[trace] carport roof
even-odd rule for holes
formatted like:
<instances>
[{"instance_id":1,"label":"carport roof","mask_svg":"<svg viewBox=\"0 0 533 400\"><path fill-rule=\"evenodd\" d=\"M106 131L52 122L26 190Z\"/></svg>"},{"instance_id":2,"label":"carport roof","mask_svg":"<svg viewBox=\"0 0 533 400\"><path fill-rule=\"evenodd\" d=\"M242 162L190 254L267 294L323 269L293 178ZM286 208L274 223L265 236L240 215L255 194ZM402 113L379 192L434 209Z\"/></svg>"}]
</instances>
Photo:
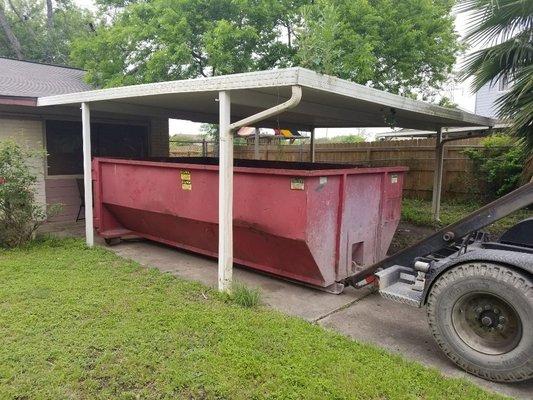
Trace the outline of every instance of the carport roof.
<instances>
[{"instance_id":1,"label":"carport roof","mask_svg":"<svg viewBox=\"0 0 533 400\"><path fill-rule=\"evenodd\" d=\"M174 81L128 86L43 97L38 98L38 106L69 105L78 105L83 102L90 103L93 110L194 120L198 122L219 123L218 95L219 91L229 91L231 95L231 118L233 122L286 101L291 95L291 86L301 86L303 94L298 106L261 123L265 127L294 127L300 129L310 129L316 127L383 127L392 125L404 128L436 130L441 127L495 126L495 120L455 109L446 108L396 95L337 78L319 74L303 68L289 68L195 79Z\"/></svg>"}]
</instances>

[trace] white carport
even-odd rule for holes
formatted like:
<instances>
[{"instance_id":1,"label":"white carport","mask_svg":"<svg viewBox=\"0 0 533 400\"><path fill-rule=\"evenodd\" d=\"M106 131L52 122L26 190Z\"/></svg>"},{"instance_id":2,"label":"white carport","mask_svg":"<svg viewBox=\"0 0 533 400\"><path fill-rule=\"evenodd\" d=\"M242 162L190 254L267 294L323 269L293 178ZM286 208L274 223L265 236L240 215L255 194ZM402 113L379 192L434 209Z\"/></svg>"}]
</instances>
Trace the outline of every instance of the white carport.
<instances>
[{"instance_id":1,"label":"white carport","mask_svg":"<svg viewBox=\"0 0 533 400\"><path fill-rule=\"evenodd\" d=\"M109 111L127 114L186 119L198 122L218 123L220 131L219 218L219 290L229 290L231 286L233 257L232 224L233 186L233 132L243 126L284 127L312 131L320 127L398 127L427 130L441 133L446 128L493 127L496 121L459 110L445 108L391 94L347 81L323 75L301 68L290 68L196 79L129 86L38 98L38 106L68 105L82 107L85 195L86 239L89 246L94 244L93 232L90 127L90 110Z\"/></svg>"}]
</instances>

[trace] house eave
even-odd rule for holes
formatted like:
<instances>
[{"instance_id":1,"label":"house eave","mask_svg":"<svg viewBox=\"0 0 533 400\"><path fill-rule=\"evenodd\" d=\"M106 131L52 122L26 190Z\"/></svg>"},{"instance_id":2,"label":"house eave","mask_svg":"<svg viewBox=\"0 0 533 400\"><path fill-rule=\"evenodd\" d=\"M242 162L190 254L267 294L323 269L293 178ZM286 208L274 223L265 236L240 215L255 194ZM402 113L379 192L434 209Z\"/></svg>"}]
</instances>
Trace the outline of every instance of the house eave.
<instances>
[{"instance_id":1,"label":"house eave","mask_svg":"<svg viewBox=\"0 0 533 400\"><path fill-rule=\"evenodd\" d=\"M3 105L27 106L33 107L37 107L37 102L38 98L36 97L32 97L12 96L8 96L0 95L0 104Z\"/></svg>"}]
</instances>

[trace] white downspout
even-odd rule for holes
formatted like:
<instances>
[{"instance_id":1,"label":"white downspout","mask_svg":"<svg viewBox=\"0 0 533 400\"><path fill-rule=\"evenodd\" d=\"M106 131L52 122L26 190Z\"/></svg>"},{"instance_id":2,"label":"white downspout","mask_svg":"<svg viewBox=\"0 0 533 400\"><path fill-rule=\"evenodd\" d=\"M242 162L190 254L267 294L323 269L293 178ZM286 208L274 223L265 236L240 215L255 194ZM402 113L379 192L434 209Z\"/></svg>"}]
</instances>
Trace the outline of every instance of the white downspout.
<instances>
[{"instance_id":1,"label":"white downspout","mask_svg":"<svg viewBox=\"0 0 533 400\"><path fill-rule=\"evenodd\" d=\"M266 119L273 116L280 114L285 111L292 108L296 107L300 103L302 96L302 90L300 86L292 86L292 91L291 98L285 102L273 107L236 122L230 124L230 130L234 131L246 126L253 126L257 123Z\"/></svg>"}]
</instances>

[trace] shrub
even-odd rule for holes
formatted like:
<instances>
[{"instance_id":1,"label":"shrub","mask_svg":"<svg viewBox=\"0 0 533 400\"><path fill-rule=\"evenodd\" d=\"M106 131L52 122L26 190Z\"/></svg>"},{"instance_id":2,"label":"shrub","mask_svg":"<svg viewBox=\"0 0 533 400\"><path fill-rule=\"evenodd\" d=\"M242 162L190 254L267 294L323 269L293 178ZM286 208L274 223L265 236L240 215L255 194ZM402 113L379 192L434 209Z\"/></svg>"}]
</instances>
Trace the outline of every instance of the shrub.
<instances>
[{"instance_id":1,"label":"shrub","mask_svg":"<svg viewBox=\"0 0 533 400\"><path fill-rule=\"evenodd\" d=\"M37 178L31 171L28 161L33 158L40 157L39 153L22 147L12 140L0 141L0 247L12 248L25 244L32 239L37 228L44 222L46 215L44 208L35 201L35 185Z\"/></svg>"},{"instance_id":2,"label":"shrub","mask_svg":"<svg viewBox=\"0 0 533 400\"><path fill-rule=\"evenodd\" d=\"M246 307L254 307L258 305L260 301L260 293L259 289L255 288L249 288L245 285L241 283L234 283L231 296L234 302L241 306Z\"/></svg>"},{"instance_id":3,"label":"shrub","mask_svg":"<svg viewBox=\"0 0 533 400\"><path fill-rule=\"evenodd\" d=\"M481 140L482 148L468 149L463 152L474 161L476 170L480 173L479 177L485 185L488 193L488 197L493 198L499 197L508 193L519 186L524 163L526 158L524 150L514 138L504 134L496 134Z\"/></svg>"}]
</instances>

